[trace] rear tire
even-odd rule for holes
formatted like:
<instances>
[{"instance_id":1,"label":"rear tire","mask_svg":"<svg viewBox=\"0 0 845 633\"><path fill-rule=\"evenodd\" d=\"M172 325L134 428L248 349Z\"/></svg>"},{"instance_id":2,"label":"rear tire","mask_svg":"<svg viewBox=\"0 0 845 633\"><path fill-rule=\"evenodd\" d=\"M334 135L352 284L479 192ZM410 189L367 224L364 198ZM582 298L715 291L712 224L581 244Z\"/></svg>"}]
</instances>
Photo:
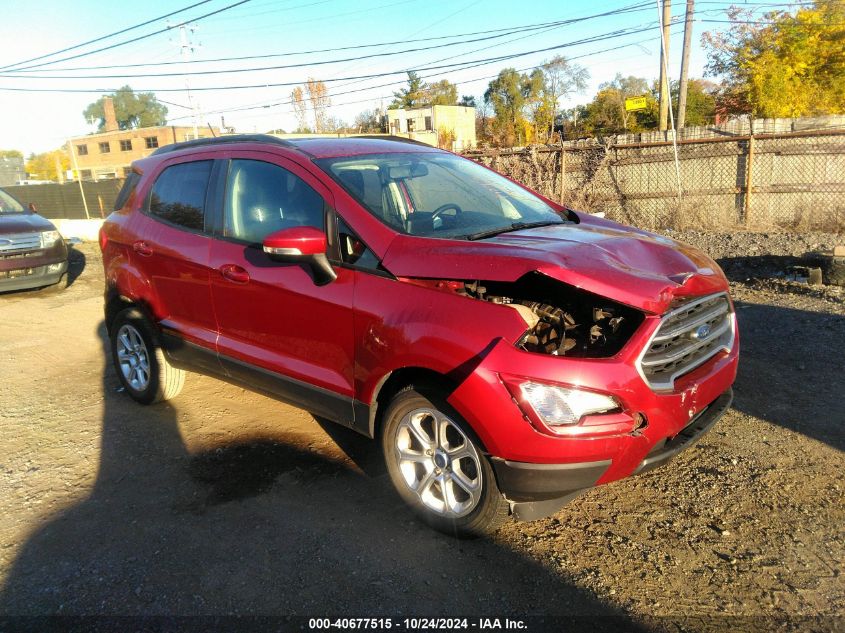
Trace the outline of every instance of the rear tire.
<instances>
[{"instance_id":1,"label":"rear tire","mask_svg":"<svg viewBox=\"0 0 845 633\"><path fill-rule=\"evenodd\" d=\"M441 532L458 537L475 537L492 533L509 518L509 505L499 490L492 467L481 445L463 418L440 395L438 387L409 386L393 397L385 412L381 438L382 451L390 478L398 494L424 522Z\"/></svg>"},{"instance_id":2,"label":"rear tire","mask_svg":"<svg viewBox=\"0 0 845 633\"><path fill-rule=\"evenodd\" d=\"M119 379L129 395L138 402L145 405L170 399L178 395L184 386L185 372L169 363L160 346L156 333L141 311L136 308L127 308L120 312L113 321L110 330L110 346L114 365Z\"/></svg>"}]
</instances>

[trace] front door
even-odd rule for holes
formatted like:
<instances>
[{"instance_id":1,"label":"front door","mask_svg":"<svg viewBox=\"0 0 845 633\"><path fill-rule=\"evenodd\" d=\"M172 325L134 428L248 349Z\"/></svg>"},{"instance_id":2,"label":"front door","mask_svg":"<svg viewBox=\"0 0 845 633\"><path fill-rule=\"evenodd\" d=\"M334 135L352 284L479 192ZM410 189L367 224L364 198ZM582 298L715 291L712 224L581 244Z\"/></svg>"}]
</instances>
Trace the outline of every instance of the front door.
<instances>
[{"instance_id":1,"label":"front door","mask_svg":"<svg viewBox=\"0 0 845 633\"><path fill-rule=\"evenodd\" d=\"M223 173L226 182L221 227L211 246L210 261L212 298L219 328L218 349L221 362L233 377L278 395L307 409L335 420L348 423L352 418L354 352L352 310L354 271L338 268L336 280L324 286L316 286L306 265L272 262L263 251L261 243L267 234L281 229L298 226L313 226L325 232L327 211L332 205L331 193L313 175L292 162L273 154L244 152L232 157Z\"/></svg>"}]
</instances>

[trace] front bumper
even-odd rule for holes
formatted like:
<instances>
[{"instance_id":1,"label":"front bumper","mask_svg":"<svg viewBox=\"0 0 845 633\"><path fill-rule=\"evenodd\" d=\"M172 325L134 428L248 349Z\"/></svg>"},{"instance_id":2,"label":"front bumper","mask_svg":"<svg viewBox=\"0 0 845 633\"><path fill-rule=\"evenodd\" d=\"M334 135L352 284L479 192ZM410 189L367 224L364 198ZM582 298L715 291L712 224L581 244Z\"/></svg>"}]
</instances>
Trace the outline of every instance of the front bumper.
<instances>
[{"instance_id":1,"label":"front bumper","mask_svg":"<svg viewBox=\"0 0 845 633\"><path fill-rule=\"evenodd\" d=\"M0 292L16 291L52 285L58 283L67 271L69 262L65 261L51 264L7 271L0 271Z\"/></svg>"},{"instance_id":2,"label":"front bumper","mask_svg":"<svg viewBox=\"0 0 845 633\"><path fill-rule=\"evenodd\" d=\"M551 514L587 489L596 486L611 465L611 460L564 464L541 464L511 461L494 458L492 461L499 488L512 505L514 516L520 520L534 520ZM711 429L730 407L734 391L730 388L700 412L680 432L657 443L636 468L632 474L644 473L668 462L679 453L692 445Z\"/></svg>"}]
</instances>

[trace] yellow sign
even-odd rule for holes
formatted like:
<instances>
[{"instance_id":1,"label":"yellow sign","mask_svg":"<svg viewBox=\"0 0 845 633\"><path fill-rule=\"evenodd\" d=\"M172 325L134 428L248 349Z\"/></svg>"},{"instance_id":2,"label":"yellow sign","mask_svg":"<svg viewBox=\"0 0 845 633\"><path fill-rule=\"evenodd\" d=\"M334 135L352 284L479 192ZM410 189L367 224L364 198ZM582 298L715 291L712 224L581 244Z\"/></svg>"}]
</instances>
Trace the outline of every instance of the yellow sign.
<instances>
[{"instance_id":1,"label":"yellow sign","mask_svg":"<svg viewBox=\"0 0 845 633\"><path fill-rule=\"evenodd\" d=\"M625 111L634 111L646 109L647 105L647 101L645 96L640 97L631 97L625 99Z\"/></svg>"}]
</instances>

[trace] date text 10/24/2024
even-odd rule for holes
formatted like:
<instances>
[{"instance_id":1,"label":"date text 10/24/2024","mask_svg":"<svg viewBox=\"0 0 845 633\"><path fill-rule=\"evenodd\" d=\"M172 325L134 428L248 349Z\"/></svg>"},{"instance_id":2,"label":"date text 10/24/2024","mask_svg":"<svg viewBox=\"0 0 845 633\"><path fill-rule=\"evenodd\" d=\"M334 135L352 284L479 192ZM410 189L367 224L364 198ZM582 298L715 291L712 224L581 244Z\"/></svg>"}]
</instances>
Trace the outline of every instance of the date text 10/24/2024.
<instances>
[{"instance_id":1,"label":"date text 10/24/2024","mask_svg":"<svg viewBox=\"0 0 845 633\"><path fill-rule=\"evenodd\" d=\"M308 630L329 630L333 629L344 630L388 630L393 629L401 631L405 630L409 631L474 630L527 630L529 626L523 621L518 619L502 618L332 618L310 618L308 622Z\"/></svg>"}]
</instances>

